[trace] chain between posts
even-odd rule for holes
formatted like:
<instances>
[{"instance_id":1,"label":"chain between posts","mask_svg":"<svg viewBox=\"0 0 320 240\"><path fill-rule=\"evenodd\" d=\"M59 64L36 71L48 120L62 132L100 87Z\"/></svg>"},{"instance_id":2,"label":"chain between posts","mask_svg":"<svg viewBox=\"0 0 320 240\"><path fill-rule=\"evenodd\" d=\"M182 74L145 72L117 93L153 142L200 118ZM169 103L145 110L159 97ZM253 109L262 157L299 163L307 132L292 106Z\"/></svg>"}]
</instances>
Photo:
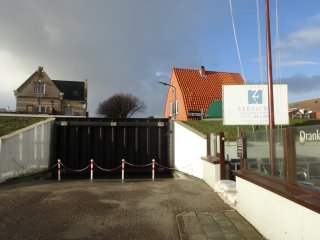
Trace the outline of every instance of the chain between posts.
<instances>
[{"instance_id":1,"label":"chain between posts","mask_svg":"<svg viewBox=\"0 0 320 240\"><path fill-rule=\"evenodd\" d=\"M121 164L118 166L114 168L110 169L103 168L97 164L95 163L93 159L91 159L89 165L82 169L74 169L70 168L64 164L62 163L60 159L58 159L57 163L48 170L50 170L58 166L58 181L61 181L61 167L65 168L66 170L74 172L82 172L86 170L90 167L90 180L93 181L94 166L96 166L99 170L107 172L110 172L115 171L121 168L121 176L122 182L124 182L125 172L125 164L126 164L133 167L145 167L152 166L152 180L156 179L155 178L155 165L156 165L162 168L170 170L177 170L177 169L164 166L156 162L155 159L152 159L152 162L148 164L138 165L128 162L124 159L122 159Z\"/></svg>"}]
</instances>

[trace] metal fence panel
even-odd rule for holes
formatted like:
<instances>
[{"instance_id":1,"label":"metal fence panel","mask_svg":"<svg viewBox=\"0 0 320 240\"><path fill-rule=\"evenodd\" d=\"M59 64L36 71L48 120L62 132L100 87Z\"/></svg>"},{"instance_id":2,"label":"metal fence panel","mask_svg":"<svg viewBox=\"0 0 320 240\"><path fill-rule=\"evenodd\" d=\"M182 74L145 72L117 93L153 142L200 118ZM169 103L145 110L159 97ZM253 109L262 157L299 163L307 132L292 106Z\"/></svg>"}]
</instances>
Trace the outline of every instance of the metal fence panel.
<instances>
[{"instance_id":1,"label":"metal fence panel","mask_svg":"<svg viewBox=\"0 0 320 240\"><path fill-rule=\"evenodd\" d=\"M90 159L94 159L95 163L101 167L107 169L112 169L118 167L123 159L135 165L142 165L149 164L154 159L163 166L170 167L170 144L170 128L168 119L155 118L145 119L118 119L96 118L58 118L55 122L55 149L53 159L61 159L61 162L72 169L82 169L88 166ZM125 167L130 171L135 172L145 172L151 170L144 168Z\"/></svg>"}]
</instances>

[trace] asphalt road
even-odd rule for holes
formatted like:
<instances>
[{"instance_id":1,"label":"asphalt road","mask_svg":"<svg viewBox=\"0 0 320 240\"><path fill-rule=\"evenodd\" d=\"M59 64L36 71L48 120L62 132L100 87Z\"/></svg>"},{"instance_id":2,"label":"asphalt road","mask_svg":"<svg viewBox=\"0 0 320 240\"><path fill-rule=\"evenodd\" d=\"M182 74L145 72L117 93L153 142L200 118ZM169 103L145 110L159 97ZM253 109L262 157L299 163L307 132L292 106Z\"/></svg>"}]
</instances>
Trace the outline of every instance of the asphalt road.
<instances>
[{"instance_id":1,"label":"asphalt road","mask_svg":"<svg viewBox=\"0 0 320 240\"><path fill-rule=\"evenodd\" d=\"M117 180L105 180L101 179L92 181L72 179L59 181L53 180L33 180L25 182L15 182L0 184L0 239L99 239L136 239L161 240L168 239L172 240L180 239L176 219L176 214L187 211L209 211L230 209L207 184L200 180L181 174L179 178L171 178L156 180L127 180L123 183Z\"/></svg>"}]
</instances>

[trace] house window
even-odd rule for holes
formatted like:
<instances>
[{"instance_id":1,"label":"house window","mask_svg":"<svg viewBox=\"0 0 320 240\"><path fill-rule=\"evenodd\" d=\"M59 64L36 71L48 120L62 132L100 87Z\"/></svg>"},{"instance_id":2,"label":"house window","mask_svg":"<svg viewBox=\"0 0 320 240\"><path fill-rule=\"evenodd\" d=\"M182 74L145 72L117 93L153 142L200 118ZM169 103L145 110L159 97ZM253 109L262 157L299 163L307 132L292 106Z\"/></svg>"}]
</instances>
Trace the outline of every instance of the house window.
<instances>
[{"instance_id":1,"label":"house window","mask_svg":"<svg viewBox=\"0 0 320 240\"><path fill-rule=\"evenodd\" d=\"M27 112L30 113L34 112L34 106L32 105L27 105Z\"/></svg>"},{"instance_id":2,"label":"house window","mask_svg":"<svg viewBox=\"0 0 320 240\"><path fill-rule=\"evenodd\" d=\"M40 105L36 106L33 106L33 113L45 113L45 106L41 106Z\"/></svg>"},{"instance_id":3,"label":"house window","mask_svg":"<svg viewBox=\"0 0 320 240\"><path fill-rule=\"evenodd\" d=\"M170 105L170 116L175 115L179 114L178 113L178 100L176 100L174 105L174 102L171 102Z\"/></svg>"},{"instance_id":4,"label":"house window","mask_svg":"<svg viewBox=\"0 0 320 240\"><path fill-rule=\"evenodd\" d=\"M64 111L64 115L67 115L72 116L73 114L73 109L74 111L73 107L69 106L68 106L66 107L65 107Z\"/></svg>"},{"instance_id":5,"label":"house window","mask_svg":"<svg viewBox=\"0 0 320 240\"><path fill-rule=\"evenodd\" d=\"M39 82L35 84L34 87L34 92L37 94L44 94L45 92L45 84L40 82Z\"/></svg>"}]
</instances>

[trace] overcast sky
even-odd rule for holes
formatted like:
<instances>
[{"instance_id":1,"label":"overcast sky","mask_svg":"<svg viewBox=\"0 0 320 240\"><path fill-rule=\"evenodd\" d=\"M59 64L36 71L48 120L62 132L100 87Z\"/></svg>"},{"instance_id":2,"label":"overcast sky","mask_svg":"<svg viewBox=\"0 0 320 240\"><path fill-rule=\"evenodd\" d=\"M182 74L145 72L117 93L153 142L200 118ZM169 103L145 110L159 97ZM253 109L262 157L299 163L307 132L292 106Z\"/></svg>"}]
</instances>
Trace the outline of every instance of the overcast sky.
<instances>
[{"instance_id":1,"label":"overcast sky","mask_svg":"<svg viewBox=\"0 0 320 240\"><path fill-rule=\"evenodd\" d=\"M39 66L43 66L48 75L54 80L83 81L88 78L89 88L89 116L95 115L98 103L119 92L130 93L137 96L147 104L147 110L142 116L162 117L166 91L165 87L156 82L161 81L169 82L172 67L197 69L203 64L207 70L215 71L238 72L242 74L234 38L229 4L229 0L49 0L0 0L0 108L9 107L15 110L15 101L13 90L17 89ZM289 83L289 102L312 98L320 97L320 0L278 0L278 27L279 37L277 42L276 27L276 0L270 0L271 27L273 56L273 68L274 82ZM233 15L244 75L248 83L266 83L265 54L265 25L264 0L259 0L260 21L257 20L256 0L232 0ZM262 70L260 70L258 25L261 29L262 47Z\"/></svg>"}]
</instances>

